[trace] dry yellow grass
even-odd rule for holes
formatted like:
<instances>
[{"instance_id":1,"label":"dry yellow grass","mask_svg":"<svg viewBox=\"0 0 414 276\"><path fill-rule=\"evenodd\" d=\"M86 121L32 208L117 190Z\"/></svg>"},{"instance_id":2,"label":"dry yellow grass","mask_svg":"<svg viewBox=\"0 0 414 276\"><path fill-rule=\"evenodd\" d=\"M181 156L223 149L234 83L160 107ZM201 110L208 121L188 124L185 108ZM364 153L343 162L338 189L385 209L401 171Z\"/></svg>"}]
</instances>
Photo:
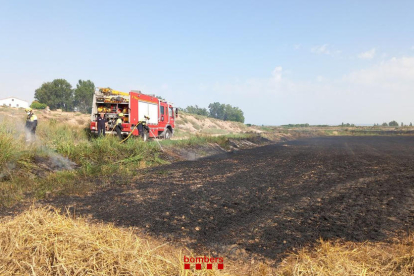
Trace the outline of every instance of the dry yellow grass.
<instances>
[{"instance_id":1,"label":"dry yellow grass","mask_svg":"<svg viewBox=\"0 0 414 276\"><path fill-rule=\"evenodd\" d=\"M248 128L245 124L238 122L229 121L225 121L209 117L198 115L181 112L179 116L176 120L176 130L178 130L176 138L188 137L192 135L200 134L213 135L222 135L235 134L249 132L261 132L255 128Z\"/></svg>"},{"instance_id":2,"label":"dry yellow grass","mask_svg":"<svg viewBox=\"0 0 414 276\"><path fill-rule=\"evenodd\" d=\"M236 266L231 266L229 262L224 262L227 269L199 270L184 270L183 256L194 256L188 249L178 248L149 239L141 239L135 235L131 229L122 229L106 224L92 224L81 218L71 218L58 212L52 208L45 208L37 209L33 208L12 219L3 220L0 226L0 275L201 275L240 275L240 268ZM247 275L271 275L271 269L261 264L257 264Z\"/></svg>"},{"instance_id":3,"label":"dry yellow grass","mask_svg":"<svg viewBox=\"0 0 414 276\"><path fill-rule=\"evenodd\" d=\"M379 276L384 275L414 275L414 235L400 239L396 239L388 243L382 242L375 243L371 242L359 243L334 241L336 242L325 241L321 240L318 246L312 249L306 248L296 254L292 254L281 263L278 268L278 274L283 275L316 275L320 276L343 275L374 275Z\"/></svg>"},{"instance_id":4,"label":"dry yellow grass","mask_svg":"<svg viewBox=\"0 0 414 276\"><path fill-rule=\"evenodd\" d=\"M2 219L0 226L0 275L189 275L261 275L372 275L414 275L414 235L398 240L376 243L367 242L363 243L320 241L318 245L312 248L305 248L295 254L291 254L274 269L264 263L245 264L225 259L225 269L201 270L184 270L183 256L195 256L188 249L175 247L150 238L141 239L130 229L118 228L110 224L102 224L90 223L84 219L61 214L53 208L33 208L11 219Z\"/></svg>"}]
</instances>

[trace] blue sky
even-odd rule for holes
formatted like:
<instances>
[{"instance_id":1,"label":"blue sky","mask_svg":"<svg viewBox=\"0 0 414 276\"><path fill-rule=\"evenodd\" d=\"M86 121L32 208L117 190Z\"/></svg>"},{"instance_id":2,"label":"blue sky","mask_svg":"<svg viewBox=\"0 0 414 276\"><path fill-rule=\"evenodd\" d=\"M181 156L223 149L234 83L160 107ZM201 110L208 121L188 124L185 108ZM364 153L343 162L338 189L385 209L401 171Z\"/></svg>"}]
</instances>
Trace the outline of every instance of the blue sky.
<instances>
[{"instance_id":1,"label":"blue sky","mask_svg":"<svg viewBox=\"0 0 414 276\"><path fill-rule=\"evenodd\" d=\"M141 92L161 95L181 107L196 104L203 107L216 101L240 107L244 111L247 123L274 125L293 123L332 124L347 122L359 124L376 123L393 120L408 123L414 120L413 104L414 100L414 32L413 1L152 1L84 1L1 1L0 18L0 97L15 96L31 101L35 91L42 83L58 78L65 78L74 86L79 79L90 79L97 85L124 91L140 88Z\"/></svg>"}]
</instances>

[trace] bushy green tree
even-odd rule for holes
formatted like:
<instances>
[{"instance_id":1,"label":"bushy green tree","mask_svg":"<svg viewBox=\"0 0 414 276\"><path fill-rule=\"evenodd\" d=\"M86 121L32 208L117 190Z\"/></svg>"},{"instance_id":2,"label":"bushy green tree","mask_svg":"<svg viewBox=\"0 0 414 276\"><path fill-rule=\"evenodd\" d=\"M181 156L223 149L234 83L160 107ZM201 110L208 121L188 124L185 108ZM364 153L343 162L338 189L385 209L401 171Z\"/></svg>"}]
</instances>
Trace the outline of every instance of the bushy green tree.
<instances>
[{"instance_id":1,"label":"bushy green tree","mask_svg":"<svg viewBox=\"0 0 414 276\"><path fill-rule=\"evenodd\" d=\"M381 125L383 126L387 126L389 125L385 122Z\"/></svg>"},{"instance_id":2,"label":"bushy green tree","mask_svg":"<svg viewBox=\"0 0 414 276\"><path fill-rule=\"evenodd\" d=\"M232 107L231 105L227 104L224 109L225 111L225 120L240 122L244 123L245 118L241 109L237 107Z\"/></svg>"},{"instance_id":3,"label":"bushy green tree","mask_svg":"<svg viewBox=\"0 0 414 276\"><path fill-rule=\"evenodd\" d=\"M211 103L208 107L209 109L210 117L211 117L227 121L235 121L244 123L245 118L244 117L243 111L239 108L238 107L234 107L228 104L221 104L218 102L213 102L215 103Z\"/></svg>"},{"instance_id":4,"label":"bushy green tree","mask_svg":"<svg viewBox=\"0 0 414 276\"><path fill-rule=\"evenodd\" d=\"M43 83L41 87L35 90L35 99L42 103L46 104L52 109L64 109L65 111L69 111L73 110L74 97L72 87L70 83L64 79L56 79L50 82Z\"/></svg>"},{"instance_id":5,"label":"bushy green tree","mask_svg":"<svg viewBox=\"0 0 414 276\"><path fill-rule=\"evenodd\" d=\"M209 113L206 108L201 108L196 105L194 106L186 106L188 107L184 109L184 113L185 112L193 114L201 115L205 116L209 116Z\"/></svg>"},{"instance_id":6,"label":"bushy green tree","mask_svg":"<svg viewBox=\"0 0 414 276\"><path fill-rule=\"evenodd\" d=\"M225 118L224 113L225 115L225 105L218 102L214 102L214 103L209 104L208 109L209 107L209 112L211 117L218 119L224 120Z\"/></svg>"},{"instance_id":7,"label":"bushy green tree","mask_svg":"<svg viewBox=\"0 0 414 276\"><path fill-rule=\"evenodd\" d=\"M392 126L397 126L398 127L399 126L398 121L397 123L394 119L394 121L392 121L387 125Z\"/></svg>"},{"instance_id":8,"label":"bushy green tree","mask_svg":"<svg viewBox=\"0 0 414 276\"><path fill-rule=\"evenodd\" d=\"M74 91L75 106L77 107L80 112L86 113L90 113L91 111L95 86L93 82L89 80L85 81L81 80L79 80Z\"/></svg>"}]
</instances>

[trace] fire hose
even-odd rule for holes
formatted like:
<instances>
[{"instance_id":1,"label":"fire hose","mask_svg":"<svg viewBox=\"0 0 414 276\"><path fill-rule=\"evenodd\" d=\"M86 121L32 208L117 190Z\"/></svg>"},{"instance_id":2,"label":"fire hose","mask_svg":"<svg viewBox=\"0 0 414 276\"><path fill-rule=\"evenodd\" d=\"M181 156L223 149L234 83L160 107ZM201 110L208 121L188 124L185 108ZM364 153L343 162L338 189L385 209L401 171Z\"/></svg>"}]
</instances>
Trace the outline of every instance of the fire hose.
<instances>
[{"instance_id":1,"label":"fire hose","mask_svg":"<svg viewBox=\"0 0 414 276\"><path fill-rule=\"evenodd\" d=\"M135 130L138 125L135 125L135 126L126 138L119 142L122 143L128 139L132 134L134 130ZM158 140L159 139L155 139L157 142L162 152L163 151L164 151L161 145ZM151 134L152 132L153 137L156 137L150 128L148 128L150 132Z\"/></svg>"},{"instance_id":2,"label":"fire hose","mask_svg":"<svg viewBox=\"0 0 414 276\"><path fill-rule=\"evenodd\" d=\"M161 151L163 151L163 149L161 145L158 140L157 138L156 140L157 142L160 147ZM149 129L151 133L152 133L154 137L156 137L153 132L152 132L150 128Z\"/></svg>"},{"instance_id":3,"label":"fire hose","mask_svg":"<svg viewBox=\"0 0 414 276\"><path fill-rule=\"evenodd\" d=\"M119 142L122 143L126 140L131 136L133 132L136 128L138 125L135 125L134 127L127 137L121 141Z\"/></svg>"}]
</instances>

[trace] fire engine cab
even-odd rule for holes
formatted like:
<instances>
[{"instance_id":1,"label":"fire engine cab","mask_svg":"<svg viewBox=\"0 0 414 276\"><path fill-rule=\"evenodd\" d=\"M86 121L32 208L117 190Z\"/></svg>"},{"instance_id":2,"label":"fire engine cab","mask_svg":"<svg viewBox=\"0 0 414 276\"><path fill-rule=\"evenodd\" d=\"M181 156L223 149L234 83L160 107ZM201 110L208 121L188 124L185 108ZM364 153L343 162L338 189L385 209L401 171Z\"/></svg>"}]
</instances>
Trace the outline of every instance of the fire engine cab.
<instances>
[{"instance_id":1,"label":"fire engine cab","mask_svg":"<svg viewBox=\"0 0 414 276\"><path fill-rule=\"evenodd\" d=\"M107 88L97 88L94 94L92 108L90 129L92 133L97 134L97 117L103 112L108 125L106 133L115 134L114 127L119 113L123 113L122 135L127 136L130 134L137 136L141 135L145 141L149 137L170 139L174 133L175 119L178 115L178 110L174 108L172 103L166 101L158 98L153 95L142 94L140 91L134 90L128 93L118 91ZM139 124L144 124L143 133L139 133Z\"/></svg>"}]
</instances>

